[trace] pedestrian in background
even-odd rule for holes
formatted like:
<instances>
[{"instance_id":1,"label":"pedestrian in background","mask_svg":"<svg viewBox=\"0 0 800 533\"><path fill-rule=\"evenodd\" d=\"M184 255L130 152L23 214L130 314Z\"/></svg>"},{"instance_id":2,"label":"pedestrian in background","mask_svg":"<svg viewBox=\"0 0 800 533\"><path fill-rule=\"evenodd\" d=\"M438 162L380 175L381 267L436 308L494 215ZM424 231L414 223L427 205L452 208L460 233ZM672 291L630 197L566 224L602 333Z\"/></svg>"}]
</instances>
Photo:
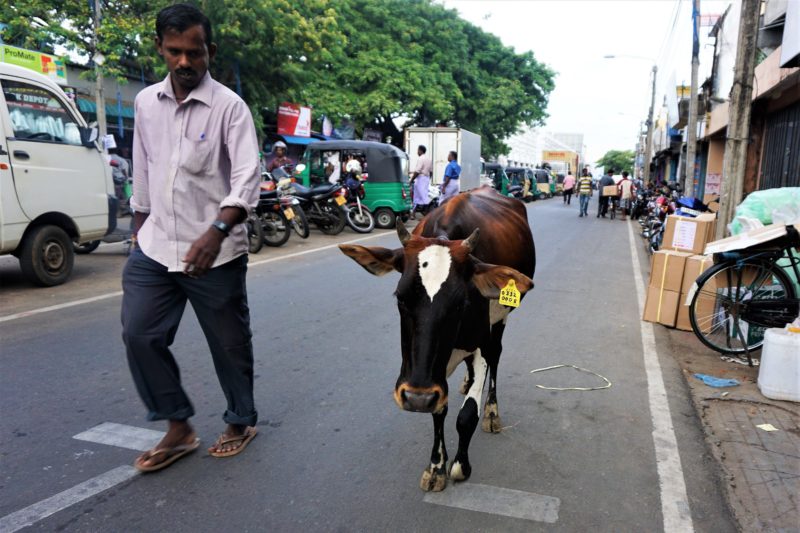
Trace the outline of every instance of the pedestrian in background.
<instances>
[{"instance_id":1,"label":"pedestrian in background","mask_svg":"<svg viewBox=\"0 0 800 533\"><path fill-rule=\"evenodd\" d=\"M443 183L441 189L442 193L440 203L458 194L459 190L459 181L461 170L461 168L457 161L457 152L451 150L448 155L448 164L445 169Z\"/></svg>"},{"instance_id":2,"label":"pedestrian in background","mask_svg":"<svg viewBox=\"0 0 800 533\"><path fill-rule=\"evenodd\" d=\"M611 196L606 196L604 193L604 187L614 185L613 173L613 169L609 169L606 175L601 178L598 185L599 194L597 218L601 217L605 218L608 211L608 206Z\"/></svg>"},{"instance_id":3,"label":"pedestrian in background","mask_svg":"<svg viewBox=\"0 0 800 533\"><path fill-rule=\"evenodd\" d=\"M581 177L577 180L576 185L577 193L579 196L579 208L580 210L579 217L588 217L588 208L590 199L592 195L592 180L587 169L583 169Z\"/></svg>"},{"instance_id":4,"label":"pedestrian in background","mask_svg":"<svg viewBox=\"0 0 800 533\"><path fill-rule=\"evenodd\" d=\"M148 420L168 420L168 432L155 447L139 456L133 465L142 472L158 471L199 447L199 441L188 419L196 413L181 383L179 368L170 350L188 300L192 306L206 338L227 404L223 417L227 427L208 452L214 457L238 455L256 435L257 414L253 396L253 354L246 286L248 238L243 222L258 200L260 183L257 139L253 119L245 101L211 77L207 69L216 52L209 19L193 5L177 4L161 9L156 20L156 47L170 71L164 80L141 91L135 99L136 122L134 132L134 186L132 203L139 246L131 252L123 271L122 334L133 379L148 412Z\"/></svg>"},{"instance_id":5,"label":"pedestrian in background","mask_svg":"<svg viewBox=\"0 0 800 533\"><path fill-rule=\"evenodd\" d=\"M427 154L427 148L423 145L419 145L417 152L418 157L415 169L411 175L412 195L416 190L416 179L421 176L425 177L429 183L432 176L433 165L431 159ZM412 196L412 201L414 200Z\"/></svg>"},{"instance_id":6,"label":"pedestrian in background","mask_svg":"<svg viewBox=\"0 0 800 533\"><path fill-rule=\"evenodd\" d=\"M630 212L633 193L635 189L632 181L628 178L629 174L627 171L622 171L622 180L617 185L618 195L620 199L622 211L622 215L621 220L626 220L627 214Z\"/></svg>"},{"instance_id":7,"label":"pedestrian in background","mask_svg":"<svg viewBox=\"0 0 800 533\"><path fill-rule=\"evenodd\" d=\"M571 205L571 197L573 193L576 180L574 176L569 172L565 178L562 185L563 189L563 200L564 204Z\"/></svg>"}]
</instances>

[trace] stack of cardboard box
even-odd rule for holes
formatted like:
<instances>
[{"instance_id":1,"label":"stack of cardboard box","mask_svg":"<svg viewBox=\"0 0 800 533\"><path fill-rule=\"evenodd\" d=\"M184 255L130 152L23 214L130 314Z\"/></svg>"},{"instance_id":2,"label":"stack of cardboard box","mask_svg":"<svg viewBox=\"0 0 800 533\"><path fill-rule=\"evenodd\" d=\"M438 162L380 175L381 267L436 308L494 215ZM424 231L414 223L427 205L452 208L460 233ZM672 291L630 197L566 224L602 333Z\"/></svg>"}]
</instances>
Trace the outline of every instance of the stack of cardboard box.
<instances>
[{"instance_id":1,"label":"stack of cardboard box","mask_svg":"<svg viewBox=\"0 0 800 533\"><path fill-rule=\"evenodd\" d=\"M713 265L711 257L702 255L706 244L714 239L716 227L716 217L713 213L694 218L675 216L668 216L661 250L653 255L651 263L651 275L648 288L643 320L690 331L689 310L686 300L694 281L707 269Z\"/></svg>"}]
</instances>

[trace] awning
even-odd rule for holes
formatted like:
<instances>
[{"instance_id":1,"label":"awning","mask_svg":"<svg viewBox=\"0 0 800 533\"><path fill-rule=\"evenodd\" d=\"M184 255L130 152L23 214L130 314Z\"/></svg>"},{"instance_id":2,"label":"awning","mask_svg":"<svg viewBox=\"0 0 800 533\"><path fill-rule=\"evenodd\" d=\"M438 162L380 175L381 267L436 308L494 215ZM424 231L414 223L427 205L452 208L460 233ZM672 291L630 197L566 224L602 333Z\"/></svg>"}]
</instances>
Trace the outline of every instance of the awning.
<instances>
[{"instance_id":1,"label":"awning","mask_svg":"<svg viewBox=\"0 0 800 533\"><path fill-rule=\"evenodd\" d=\"M106 113L107 115L116 117L121 115L124 118L130 119L134 119L134 111L132 107L123 105L121 109L121 114L118 111L118 105L106 103ZM82 112L87 113L96 114L96 105L95 101L81 98L77 98L78 109Z\"/></svg>"},{"instance_id":2,"label":"awning","mask_svg":"<svg viewBox=\"0 0 800 533\"><path fill-rule=\"evenodd\" d=\"M287 144L306 145L315 142L319 141L319 139L311 137L304 137L285 135L279 135Z\"/></svg>"}]
</instances>

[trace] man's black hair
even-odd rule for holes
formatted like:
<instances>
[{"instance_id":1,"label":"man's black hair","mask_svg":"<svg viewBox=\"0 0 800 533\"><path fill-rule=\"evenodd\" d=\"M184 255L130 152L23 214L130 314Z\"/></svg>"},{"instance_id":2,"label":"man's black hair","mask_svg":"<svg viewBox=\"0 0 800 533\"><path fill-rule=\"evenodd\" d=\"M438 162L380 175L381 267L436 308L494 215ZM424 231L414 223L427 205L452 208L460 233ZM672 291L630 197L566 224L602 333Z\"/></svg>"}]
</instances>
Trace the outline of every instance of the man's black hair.
<instances>
[{"instance_id":1,"label":"man's black hair","mask_svg":"<svg viewBox=\"0 0 800 533\"><path fill-rule=\"evenodd\" d=\"M181 33L194 26L201 25L205 35L205 45L210 48L212 41L212 31L209 19L196 7L192 5L184 3L179 3L164 8L158 13L156 21L156 32L159 39L163 41L163 35L166 30L174 30Z\"/></svg>"},{"instance_id":2,"label":"man's black hair","mask_svg":"<svg viewBox=\"0 0 800 533\"><path fill-rule=\"evenodd\" d=\"M623 177L627 177L629 175L628 171L623 171L622 173Z\"/></svg>"},{"instance_id":3,"label":"man's black hair","mask_svg":"<svg viewBox=\"0 0 800 533\"><path fill-rule=\"evenodd\" d=\"M423 145L419 145L418 148L418 150L422 151L422 153L426 153L427 152L427 148Z\"/></svg>"},{"instance_id":4,"label":"man's black hair","mask_svg":"<svg viewBox=\"0 0 800 533\"><path fill-rule=\"evenodd\" d=\"M458 156L456 151L450 151L450 153L453 157L454 160L457 160Z\"/></svg>"}]
</instances>

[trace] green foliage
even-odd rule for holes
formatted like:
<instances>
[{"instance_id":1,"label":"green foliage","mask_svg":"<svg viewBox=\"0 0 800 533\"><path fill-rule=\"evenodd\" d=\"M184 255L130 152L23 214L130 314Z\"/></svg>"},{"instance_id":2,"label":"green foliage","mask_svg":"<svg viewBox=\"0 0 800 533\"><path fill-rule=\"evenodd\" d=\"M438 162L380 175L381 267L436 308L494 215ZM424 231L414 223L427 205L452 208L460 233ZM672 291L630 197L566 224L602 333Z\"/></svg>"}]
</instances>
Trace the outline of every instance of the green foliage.
<instances>
[{"instance_id":1,"label":"green foliage","mask_svg":"<svg viewBox=\"0 0 800 533\"><path fill-rule=\"evenodd\" d=\"M536 60L532 53L518 54L488 34L432 0L196 0L211 20L218 52L212 67L212 76L233 88L238 69L244 95L259 126L264 111L274 111L284 99L313 106L317 118L324 114L335 120L349 118L359 128L376 126L400 138L392 119L407 116L407 125L427 126L441 124L463 127L481 135L484 157L496 156L509 150L501 141L524 124L535 125L544 121L549 93L554 89L553 71ZM49 52L59 44L90 58L95 54L92 15L88 0L20 0L0 3L0 20L9 25L2 36L8 43ZM154 47L154 16L170 0L102 0L102 19L98 34L98 49L105 57L104 74L120 77L129 70L141 68L160 76L166 73Z\"/></svg>"},{"instance_id":2,"label":"green foliage","mask_svg":"<svg viewBox=\"0 0 800 533\"><path fill-rule=\"evenodd\" d=\"M596 165L604 167L606 172L610 169L614 170L614 174L619 174L623 171L626 171L632 174L635 160L635 152L631 150L619 151L621 150L610 150L599 159L596 163Z\"/></svg>"}]
</instances>

